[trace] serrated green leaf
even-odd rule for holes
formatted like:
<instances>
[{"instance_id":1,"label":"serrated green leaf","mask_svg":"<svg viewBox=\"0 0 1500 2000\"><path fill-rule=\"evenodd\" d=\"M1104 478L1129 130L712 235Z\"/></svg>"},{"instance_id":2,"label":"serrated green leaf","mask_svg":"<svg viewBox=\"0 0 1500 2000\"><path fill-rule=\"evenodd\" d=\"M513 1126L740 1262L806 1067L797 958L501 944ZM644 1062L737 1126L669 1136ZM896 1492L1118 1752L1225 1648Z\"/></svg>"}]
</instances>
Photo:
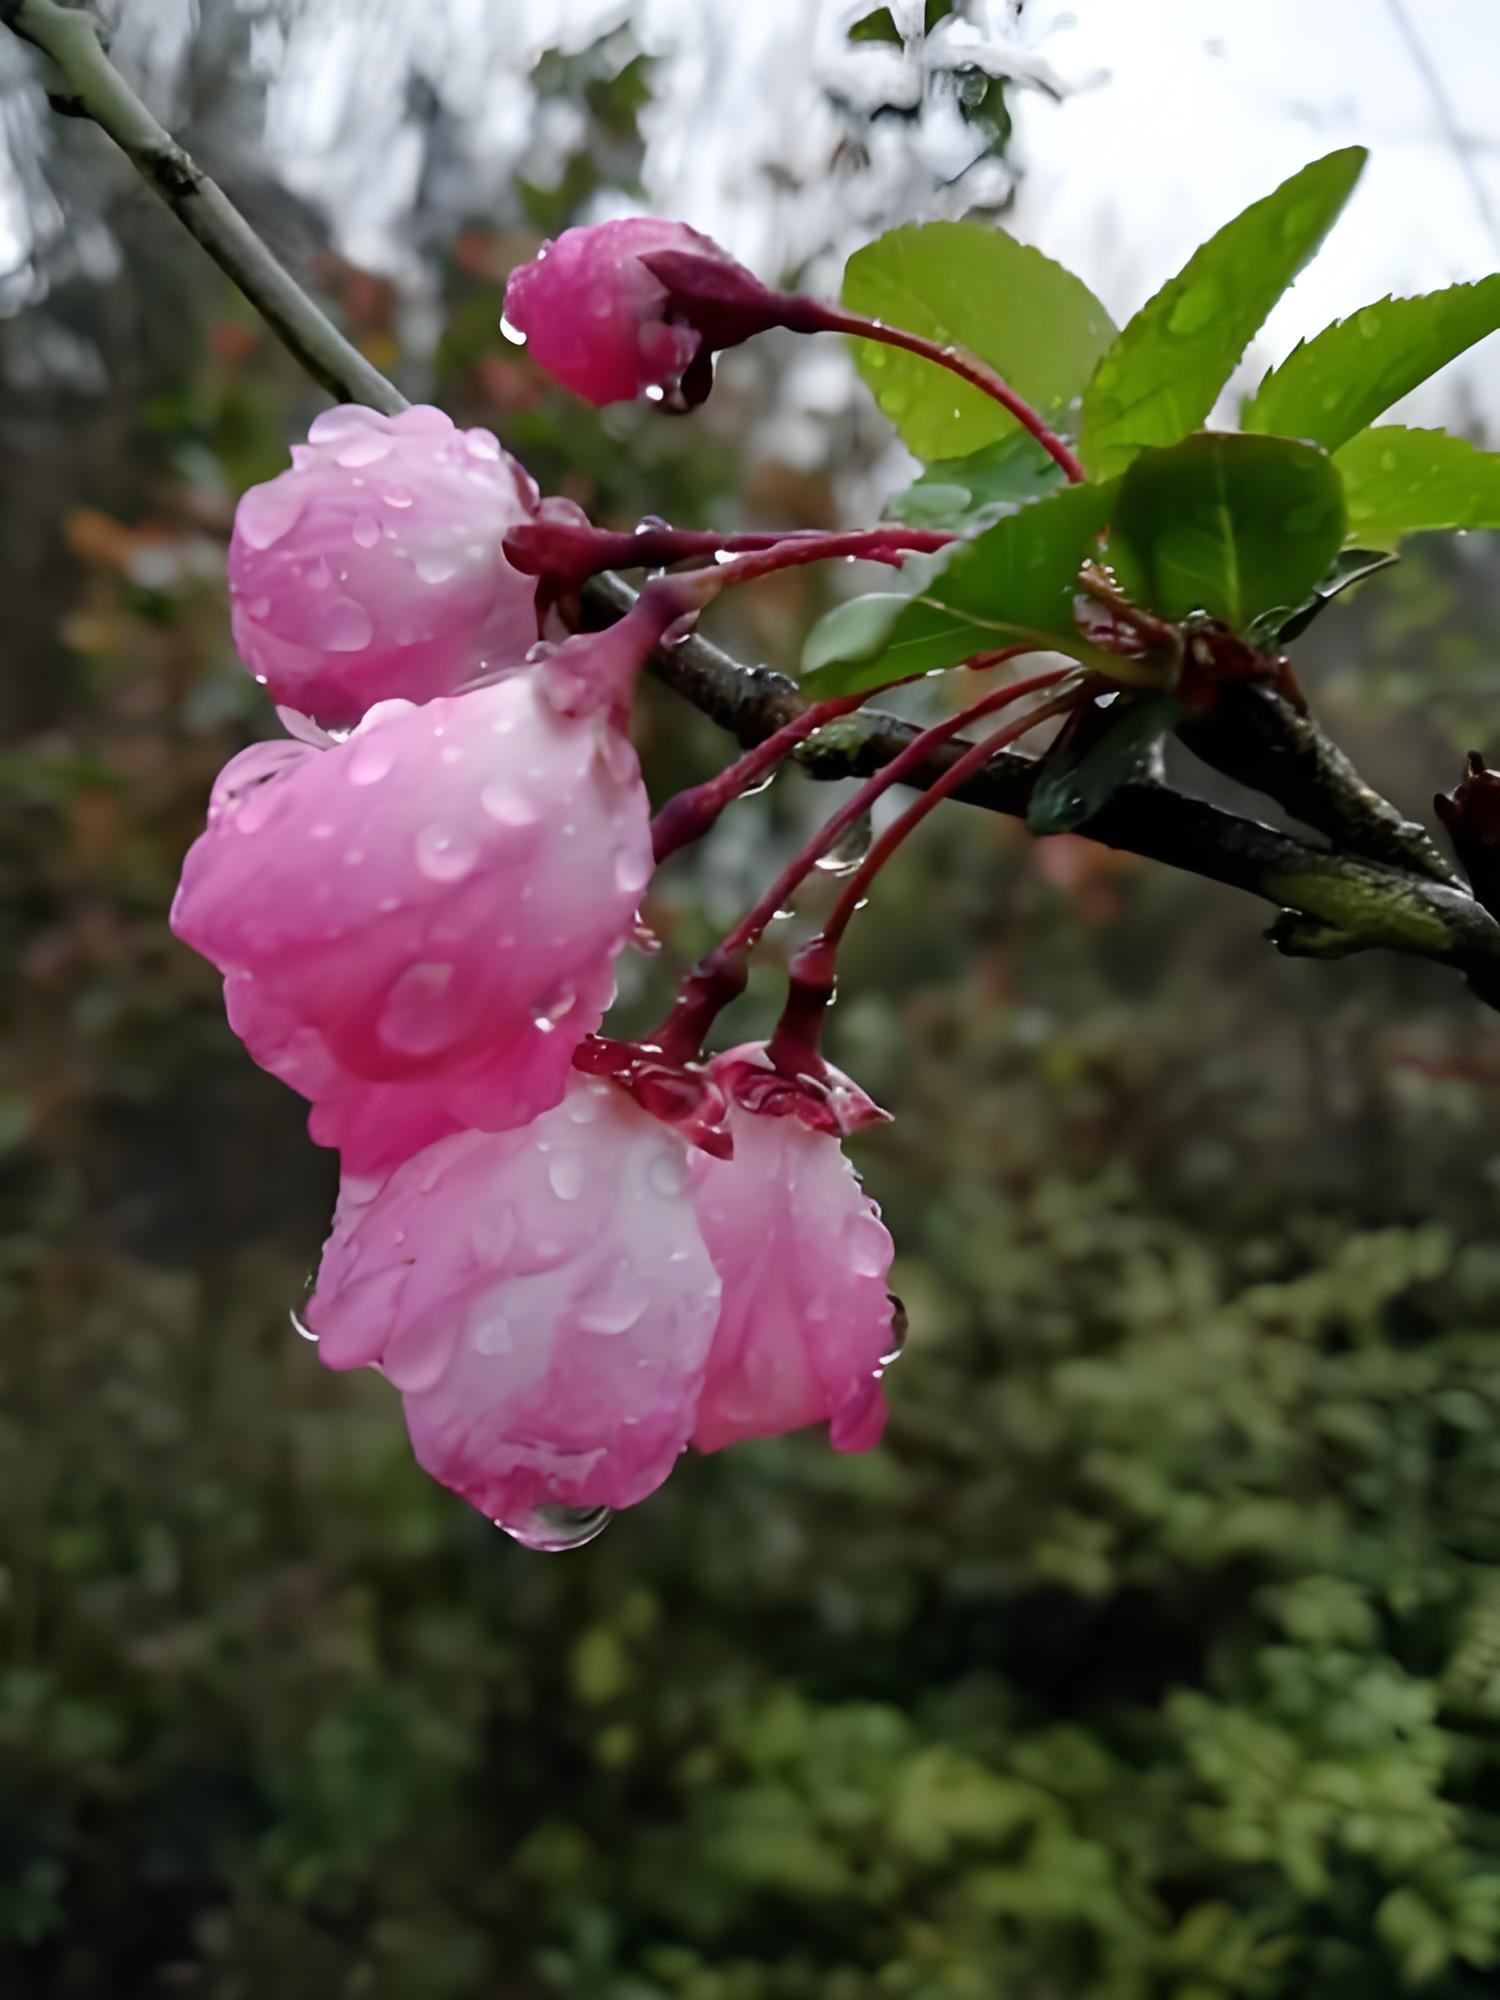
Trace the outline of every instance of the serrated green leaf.
<instances>
[{"instance_id":1,"label":"serrated green leaf","mask_svg":"<svg viewBox=\"0 0 1500 2000\"><path fill-rule=\"evenodd\" d=\"M1367 430L1341 448L1333 460L1344 480L1348 507L1348 539L1378 548L1391 549L1408 534L1446 529L1500 528L1500 454L1484 451L1463 439L1444 432L1386 426Z\"/></svg>"},{"instance_id":2,"label":"serrated green leaf","mask_svg":"<svg viewBox=\"0 0 1500 2000\"><path fill-rule=\"evenodd\" d=\"M909 593L879 593L835 608L810 631L803 654L804 683L820 696L859 690L902 677L956 665L976 654L1015 645L1063 651L1094 661L1096 651L1081 638L1073 617L1073 597L1079 567L1091 555L1114 502L1113 489L1077 484L1026 507L975 538L943 553Z\"/></svg>"},{"instance_id":3,"label":"serrated green leaf","mask_svg":"<svg viewBox=\"0 0 1500 2000\"><path fill-rule=\"evenodd\" d=\"M934 340L967 348L999 372L1014 389L1045 415L1056 415L1078 394L1115 331L1105 310L1082 281L1035 249L994 228L971 222L939 222L895 228L850 257L844 276L843 303L851 309ZM854 341L857 366L911 451L924 461L971 453L1019 429L1003 407L936 363L869 340Z\"/></svg>"},{"instance_id":4,"label":"serrated green leaf","mask_svg":"<svg viewBox=\"0 0 1500 2000\"><path fill-rule=\"evenodd\" d=\"M1273 607L1300 603L1323 575L1344 538L1345 512L1342 485L1331 459L1320 448L1288 439L1203 431L1170 446L1141 453L1123 479L1111 533L1110 555L1123 587L1135 601L1173 620L1204 611L1242 632L1260 614Z\"/></svg>"},{"instance_id":5,"label":"serrated green leaf","mask_svg":"<svg viewBox=\"0 0 1500 2000\"><path fill-rule=\"evenodd\" d=\"M1273 650L1298 638L1334 599L1350 588L1382 570L1392 566L1400 559L1390 552L1349 547L1339 552L1313 590L1300 605L1283 605L1258 615L1245 634L1251 643L1264 650Z\"/></svg>"},{"instance_id":6,"label":"serrated green leaf","mask_svg":"<svg viewBox=\"0 0 1500 2000\"><path fill-rule=\"evenodd\" d=\"M1185 267L1136 313L1099 364L1083 398L1081 454L1095 478L1115 477L1143 448L1170 444L1204 422L1245 347L1279 297L1313 255L1348 198L1366 158L1364 148L1344 148L1311 163L1222 228L1196 251Z\"/></svg>"},{"instance_id":7,"label":"serrated green leaf","mask_svg":"<svg viewBox=\"0 0 1500 2000\"><path fill-rule=\"evenodd\" d=\"M1141 774L1158 744L1187 713L1185 705L1169 694L1133 695L1122 691L1106 709L1087 709L1077 725L1066 729L1045 754L1028 802L1027 825L1034 834L1045 835L1069 831L1093 817L1119 788Z\"/></svg>"},{"instance_id":8,"label":"serrated green leaf","mask_svg":"<svg viewBox=\"0 0 1500 2000\"><path fill-rule=\"evenodd\" d=\"M1401 398L1471 346L1500 327L1500 273L1471 284L1456 285L1425 296L1382 299L1302 342L1261 384L1242 414L1243 429L1309 439L1333 450L1348 441Z\"/></svg>"},{"instance_id":9,"label":"serrated green leaf","mask_svg":"<svg viewBox=\"0 0 1500 2000\"><path fill-rule=\"evenodd\" d=\"M886 507L887 516L915 526L971 531L986 527L1022 506L1061 486L1065 477L1059 465L1028 434L1019 432L965 458L935 461L916 481Z\"/></svg>"}]
</instances>

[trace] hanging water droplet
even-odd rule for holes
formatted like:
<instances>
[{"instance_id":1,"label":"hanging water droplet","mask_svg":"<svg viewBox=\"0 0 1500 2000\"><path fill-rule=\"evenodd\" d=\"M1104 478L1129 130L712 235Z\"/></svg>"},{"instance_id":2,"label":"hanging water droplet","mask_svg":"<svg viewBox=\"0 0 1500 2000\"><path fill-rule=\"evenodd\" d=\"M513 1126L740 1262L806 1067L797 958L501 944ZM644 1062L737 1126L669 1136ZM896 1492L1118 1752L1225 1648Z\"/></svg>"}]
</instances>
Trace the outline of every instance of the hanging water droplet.
<instances>
[{"instance_id":1,"label":"hanging water droplet","mask_svg":"<svg viewBox=\"0 0 1500 2000\"><path fill-rule=\"evenodd\" d=\"M305 1341L316 1344L319 1339L319 1332L311 1327L304 1318L299 1305L294 1304L289 1310L290 1323L295 1332ZM309 1277L304 1286L304 1296L312 1291L315 1281L314 1277Z\"/></svg>"},{"instance_id":2,"label":"hanging water droplet","mask_svg":"<svg viewBox=\"0 0 1500 2000\"><path fill-rule=\"evenodd\" d=\"M754 798L766 792L775 781L778 774L778 767L773 766L741 792L740 798Z\"/></svg>"},{"instance_id":3,"label":"hanging water droplet","mask_svg":"<svg viewBox=\"0 0 1500 2000\"><path fill-rule=\"evenodd\" d=\"M890 1348L879 1358L882 1369L891 1366L902 1354L907 1338L909 1325L908 1314L900 1297L893 1292L888 1292L888 1298L892 1309L891 1342Z\"/></svg>"},{"instance_id":4,"label":"hanging water droplet","mask_svg":"<svg viewBox=\"0 0 1500 2000\"><path fill-rule=\"evenodd\" d=\"M578 1507L548 1504L538 1506L512 1521L498 1520L494 1523L510 1538L529 1550L547 1553L563 1552L584 1546L601 1534L613 1516L609 1507Z\"/></svg>"},{"instance_id":5,"label":"hanging water droplet","mask_svg":"<svg viewBox=\"0 0 1500 2000\"><path fill-rule=\"evenodd\" d=\"M857 817L816 860L815 867L820 871L838 877L846 876L854 872L866 858L871 844L872 826L870 813L866 812Z\"/></svg>"},{"instance_id":6,"label":"hanging water droplet","mask_svg":"<svg viewBox=\"0 0 1500 2000\"><path fill-rule=\"evenodd\" d=\"M510 343L519 346L525 346L527 337L525 333L502 315L498 325L503 337Z\"/></svg>"},{"instance_id":7,"label":"hanging water droplet","mask_svg":"<svg viewBox=\"0 0 1500 2000\"><path fill-rule=\"evenodd\" d=\"M858 1275L874 1277L883 1275L890 1261L892 1246L885 1228L873 1215L866 1212L855 1215L847 1230L849 1244L848 1255L851 1269Z\"/></svg>"}]
</instances>

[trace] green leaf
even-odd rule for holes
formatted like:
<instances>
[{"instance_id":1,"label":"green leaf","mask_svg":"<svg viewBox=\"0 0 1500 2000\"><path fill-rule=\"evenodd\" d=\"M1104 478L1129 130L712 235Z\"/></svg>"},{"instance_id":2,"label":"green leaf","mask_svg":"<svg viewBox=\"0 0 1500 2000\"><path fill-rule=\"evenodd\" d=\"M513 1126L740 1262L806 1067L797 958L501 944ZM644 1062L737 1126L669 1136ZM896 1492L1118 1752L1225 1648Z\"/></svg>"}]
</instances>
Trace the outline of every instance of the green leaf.
<instances>
[{"instance_id":1,"label":"green leaf","mask_svg":"<svg viewBox=\"0 0 1500 2000\"><path fill-rule=\"evenodd\" d=\"M1388 552L1350 547L1338 553L1308 597L1299 605L1282 605L1261 614L1253 621L1246 634L1251 643L1265 650L1273 650L1298 638L1334 599L1348 589L1396 563L1399 558Z\"/></svg>"},{"instance_id":2,"label":"green leaf","mask_svg":"<svg viewBox=\"0 0 1500 2000\"><path fill-rule=\"evenodd\" d=\"M1034 834L1045 835L1069 831L1091 819L1120 787L1137 777L1148 764L1157 745L1187 713L1186 706L1169 694L1134 695L1121 691L1106 709L1086 709L1077 725L1066 728L1045 754L1028 803L1027 825Z\"/></svg>"},{"instance_id":3,"label":"green leaf","mask_svg":"<svg viewBox=\"0 0 1500 2000\"><path fill-rule=\"evenodd\" d=\"M873 41L887 42L902 46L903 40L889 7L884 5L854 23L848 30L847 39L854 43Z\"/></svg>"},{"instance_id":4,"label":"green leaf","mask_svg":"<svg viewBox=\"0 0 1500 2000\"><path fill-rule=\"evenodd\" d=\"M1416 298L1385 298L1328 327L1293 350L1280 367L1265 377L1241 416L1243 429L1305 438L1333 450L1357 434L1401 398L1471 346L1500 327L1500 273Z\"/></svg>"},{"instance_id":5,"label":"green leaf","mask_svg":"<svg viewBox=\"0 0 1500 2000\"><path fill-rule=\"evenodd\" d=\"M1500 453L1487 452L1448 433L1387 426L1367 430L1340 449L1334 461L1343 477L1347 496L1349 539L1378 548L1391 549L1407 534L1444 529L1500 528Z\"/></svg>"},{"instance_id":6,"label":"green leaf","mask_svg":"<svg viewBox=\"0 0 1500 2000\"><path fill-rule=\"evenodd\" d=\"M848 259L842 301L850 309L943 343L965 347L998 371L1017 392L1045 415L1056 415L1079 391L1115 332L1107 314L1087 287L1063 267L999 229L968 222L939 222L895 228ZM923 461L971 453L1019 428L1003 407L937 364L871 340L855 340L856 364L909 448Z\"/></svg>"},{"instance_id":7,"label":"green leaf","mask_svg":"<svg viewBox=\"0 0 1500 2000\"><path fill-rule=\"evenodd\" d=\"M887 516L914 526L973 531L986 527L1063 484L1063 469L1027 434L1019 431L964 458L934 461L924 474L886 507Z\"/></svg>"},{"instance_id":8,"label":"green leaf","mask_svg":"<svg viewBox=\"0 0 1500 2000\"><path fill-rule=\"evenodd\" d=\"M1203 431L1166 448L1143 451L1122 480L1109 551L1122 585L1135 601L1173 620L1204 611L1241 631L1266 609L1300 603L1323 575L1344 538L1345 510L1341 481L1331 459L1320 448L1288 439Z\"/></svg>"},{"instance_id":9,"label":"green leaf","mask_svg":"<svg viewBox=\"0 0 1500 2000\"><path fill-rule=\"evenodd\" d=\"M1084 396L1081 453L1096 478L1119 474L1143 448L1174 442L1203 423L1243 351L1273 305L1317 249L1348 198L1366 158L1364 148L1346 148L1311 163L1208 239L1176 275L1132 318L1098 366Z\"/></svg>"},{"instance_id":10,"label":"green leaf","mask_svg":"<svg viewBox=\"0 0 1500 2000\"><path fill-rule=\"evenodd\" d=\"M1112 489L1076 484L1025 508L973 539L929 559L913 590L857 598L827 614L809 633L802 658L806 684L820 696L866 688L906 676L956 665L976 654L1015 645L1062 651L1093 661L1096 653L1080 636L1072 612L1078 568L1092 554L1115 497ZM911 585L913 565L908 565L904 579Z\"/></svg>"}]
</instances>

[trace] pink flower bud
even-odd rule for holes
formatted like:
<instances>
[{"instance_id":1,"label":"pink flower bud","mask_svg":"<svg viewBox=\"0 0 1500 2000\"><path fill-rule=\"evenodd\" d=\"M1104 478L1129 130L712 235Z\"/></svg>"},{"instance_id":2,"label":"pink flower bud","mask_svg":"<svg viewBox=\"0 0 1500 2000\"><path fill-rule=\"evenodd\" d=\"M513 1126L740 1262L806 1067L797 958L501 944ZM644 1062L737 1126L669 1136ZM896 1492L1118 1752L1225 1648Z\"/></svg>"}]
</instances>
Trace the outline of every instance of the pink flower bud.
<instances>
[{"instance_id":1,"label":"pink flower bud","mask_svg":"<svg viewBox=\"0 0 1500 2000\"><path fill-rule=\"evenodd\" d=\"M644 216L573 228L543 246L536 259L512 271L505 294L506 323L526 339L533 358L569 390L597 406L645 395L680 408L702 402L712 384L712 349L730 345L779 322L775 296L709 238L679 222ZM666 282L654 267L658 255L668 260Z\"/></svg>"},{"instance_id":2,"label":"pink flower bud","mask_svg":"<svg viewBox=\"0 0 1500 2000\"><path fill-rule=\"evenodd\" d=\"M511 568L500 547L506 532L534 515L539 496L527 474L487 430L458 431L442 411L419 405L392 417L352 404L325 412L312 423L307 444L293 448L293 469L247 492L239 503L229 555L233 633L240 656L277 702L335 729L353 724L373 703L392 697L422 702L452 692L486 669L518 665L538 636L535 581Z\"/></svg>"},{"instance_id":3,"label":"pink flower bud","mask_svg":"<svg viewBox=\"0 0 1500 2000\"><path fill-rule=\"evenodd\" d=\"M347 1181L306 1317L331 1368L378 1365L402 1393L415 1456L427 1472L523 1539L537 1507L629 1507L661 1485L688 1441L720 1290L688 1195L689 1165L686 1145L609 1083L575 1074L561 1103L519 1131L451 1136L405 1162L376 1190Z\"/></svg>"},{"instance_id":4,"label":"pink flower bud","mask_svg":"<svg viewBox=\"0 0 1500 2000\"><path fill-rule=\"evenodd\" d=\"M735 1152L727 1161L696 1150L692 1156L694 1201L703 1235L723 1285L723 1300L694 1431L693 1444L705 1451L826 1421L836 1450L864 1450L879 1440L887 1413L879 1380L897 1345L894 1303L885 1283L894 1245L835 1137L806 1125L799 1116L749 1112L732 1100L728 1119ZM751 1064L769 1069L763 1047L745 1046L714 1059L709 1068L719 1081Z\"/></svg>"},{"instance_id":5,"label":"pink flower bud","mask_svg":"<svg viewBox=\"0 0 1500 2000\"><path fill-rule=\"evenodd\" d=\"M501 1130L558 1101L578 1042L597 1027L610 996L612 962L630 931L651 867L649 808L633 748L603 710L560 714L536 668L420 708L396 701L376 707L348 740L324 750L292 743L258 745L231 762L216 785L207 828L187 856L171 920L177 935L224 971L230 1020L257 1061L313 1100L312 1136L342 1150L351 1173L386 1167L436 1137L465 1126Z\"/></svg>"}]
</instances>

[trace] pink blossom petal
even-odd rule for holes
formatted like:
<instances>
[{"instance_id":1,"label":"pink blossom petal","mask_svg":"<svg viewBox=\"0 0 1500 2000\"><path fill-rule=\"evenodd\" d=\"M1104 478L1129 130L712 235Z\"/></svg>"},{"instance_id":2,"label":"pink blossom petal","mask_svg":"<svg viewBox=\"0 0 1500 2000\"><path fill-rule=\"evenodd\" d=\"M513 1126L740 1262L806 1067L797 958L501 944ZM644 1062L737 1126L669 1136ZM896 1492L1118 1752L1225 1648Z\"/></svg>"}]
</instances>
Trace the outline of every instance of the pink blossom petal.
<instances>
[{"instance_id":1,"label":"pink blossom petal","mask_svg":"<svg viewBox=\"0 0 1500 2000\"><path fill-rule=\"evenodd\" d=\"M723 1283L723 1301L694 1432L694 1445L708 1452L745 1438L768 1436L826 1421L835 1448L860 1451L877 1442L885 1418L880 1376L894 1346L892 1303L886 1281L894 1245L835 1137L809 1129L799 1118L758 1115L735 1104L729 1114L735 1154L725 1161L695 1150L692 1157L694 1200L706 1243ZM766 1060L762 1048L742 1047L715 1059L710 1070Z\"/></svg>"},{"instance_id":2,"label":"pink blossom petal","mask_svg":"<svg viewBox=\"0 0 1500 2000\"><path fill-rule=\"evenodd\" d=\"M352 1170L375 1170L461 1124L498 1129L557 1102L576 1045L598 1026L612 986L612 962L630 933L650 869L649 808L633 750L604 715L561 716L531 669L460 696L380 705L349 739L323 752L297 744L255 746L222 774L207 830L187 856L171 922L178 935L224 971L231 1019L255 1059L314 1101L313 1136L346 1149Z\"/></svg>"},{"instance_id":3,"label":"pink blossom petal","mask_svg":"<svg viewBox=\"0 0 1500 2000\"><path fill-rule=\"evenodd\" d=\"M331 1367L380 1366L403 1395L414 1449L423 1468L495 1520L521 1524L539 1507L628 1507L665 1480L688 1438L718 1308L719 1286L686 1191L690 1172L683 1144L608 1083L574 1075L560 1104L520 1130L450 1136L404 1162L372 1195L368 1183L353 1183L341 1203L306 1316Z\"/></svg>"},{"instance_id":4,"label":"pink blossom petal","mask_svg":"<svg viewBox=\"0 0 1500 2000\"><path fill-rule=\"evenodd\" d=\"M531 480L486 431L459 432L443 412L423 406L392 417L359 406L340 406L317 417L290 470L243 495L229 553L232 627L240 656L277 702L332 727L348 727L375 701L394 696L420 701L451 692L484 671L518 665L538 635L534 580L510 568L501 546L504 534L534 513L538 497Z\"/></svg>"},{"instance_id":5,"label":"pink blossom petal","mask_svg":"<svg viewBox=\"0 0 1500 2000\"><path fill-rule=\"evenodd\" d=\"M711 240L681 223L643 216L570 229L543 247L537 258L513 271L506 287L506 322L525 337L532 357L565 387L596 406L634 398L646 390L674 391L701 346L701 336L693 326L668 320L668 290L642 263L643 256L663 250L690 250L731 263Z\"/></svg>"}]
</instances>

